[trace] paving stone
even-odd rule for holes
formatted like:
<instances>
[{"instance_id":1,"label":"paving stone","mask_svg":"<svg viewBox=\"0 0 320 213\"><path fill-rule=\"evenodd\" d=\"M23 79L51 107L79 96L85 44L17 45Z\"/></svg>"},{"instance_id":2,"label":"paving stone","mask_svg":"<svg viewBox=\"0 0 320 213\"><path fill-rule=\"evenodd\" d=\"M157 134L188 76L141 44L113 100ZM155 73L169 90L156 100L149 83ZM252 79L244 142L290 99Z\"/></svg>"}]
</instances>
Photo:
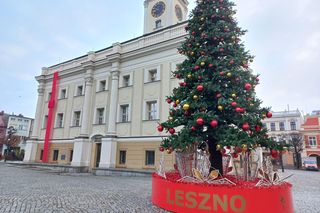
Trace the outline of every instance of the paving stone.
<instances>
[{"instance_id":1,"label":"paving stone","mask_svg":"<svg viewBox=\"0 0 320 213\"><path fill-rule=\"evenodd\" d=\"M151 200L151 178L138 176L134 177L122 176L98 176L86 174L80 175L76 173L65 175L67 174L57 172L53 173L46 169L43 170L31 168L11 166L0 162L0 212L21 213L30 212L34 213L73 212L93 213L97 212L144 212L148 213L153 212L161 213L165 211L152 205ZM283 175L295 174L289 180L293 185L293 195L295 210L298 213L316 213L320 212L319 201L320 203L320 172L287 170Z\"/></svg>"}]
</instances>

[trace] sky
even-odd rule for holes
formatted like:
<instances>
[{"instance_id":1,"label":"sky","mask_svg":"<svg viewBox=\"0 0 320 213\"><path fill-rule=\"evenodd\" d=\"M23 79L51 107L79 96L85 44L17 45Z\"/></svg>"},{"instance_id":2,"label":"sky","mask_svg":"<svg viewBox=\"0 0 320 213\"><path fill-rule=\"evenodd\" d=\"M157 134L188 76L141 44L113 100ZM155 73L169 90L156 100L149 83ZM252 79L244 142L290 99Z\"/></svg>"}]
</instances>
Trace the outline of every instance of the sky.
<instances>
[{"instance_id":1,"label":"sky","mask_svg":"<svg viewBox=\"0 0 320 213\"><path fill-rule=\"evenodd\" d=\"M96 51L109 46L116 42L121 42L143 35L144 0L128 0L124 1L104 0L57 0L53 1L33 0L14 0L6 1L2 0L0 4L0 99L0 109L8 113L22 114L28 117L34 117L36 108L37 96L37 82L34 77L41 74L41 67L46 67L81 56L90 51ZM272 111L293 110L298 108L305 113L320 109L320 71L319 67L320 57L320 0L270 0L266 1L256 0L235 0L239 26L248 30L247 34L243 37L246 48L256 58L251 66L255 73L260 74L260 84L257 88L257 95L263 102L263 106L272 107ZM189 11L195 7L194 0L190 0Z\"/></svg>"}]
</instances>

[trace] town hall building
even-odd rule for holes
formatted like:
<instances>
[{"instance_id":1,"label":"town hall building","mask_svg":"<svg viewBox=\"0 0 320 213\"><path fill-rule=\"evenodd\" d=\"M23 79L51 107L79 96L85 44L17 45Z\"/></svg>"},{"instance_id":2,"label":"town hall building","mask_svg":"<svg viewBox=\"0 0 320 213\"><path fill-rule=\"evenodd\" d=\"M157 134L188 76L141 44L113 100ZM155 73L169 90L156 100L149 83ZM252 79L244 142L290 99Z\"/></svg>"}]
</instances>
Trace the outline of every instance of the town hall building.
<instances>
[{"instance_id":1,"label":"town hall building","mask_svg":"<svg viewBox=\"0 0 320 213\"><path fill-rule=\"evenodd\" d=\"M144 18L144 35L121 43L115 43L111 46L50 67L43 67L40 75L35 78L39 82L38 91L38 99L32 135L26 146L24 162L42 162L46 129L48 121L48 103L51 97L54 72L58 72L59 77L54 111L48 156L48 162L53 164L66 165L82 168L87 171L93 168L119 168L142 169L155 169L160 158L159 145L166 133L159 133L157 129L158 123L167 119L169 112L169 106L166 102L166 96L169 96L174 87L178 86L178 81L171 74L184 59L184 56L180 55L177 50L187 35L185 29L187 22L188 0L144 0L145 13ZM171 154L165 154L167 168L171 168L175 157Z\"/></svg>"}]
</instances>

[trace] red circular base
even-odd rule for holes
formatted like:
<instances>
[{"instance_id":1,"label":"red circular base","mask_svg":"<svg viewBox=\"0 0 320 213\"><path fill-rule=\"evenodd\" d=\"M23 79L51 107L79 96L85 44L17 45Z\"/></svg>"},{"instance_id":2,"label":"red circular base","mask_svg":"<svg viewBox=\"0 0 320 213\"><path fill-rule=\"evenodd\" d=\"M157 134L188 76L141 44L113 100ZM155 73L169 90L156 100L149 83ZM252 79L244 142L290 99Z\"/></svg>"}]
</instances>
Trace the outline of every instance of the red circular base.
<instances>
[{"instance_id":1,"label":"red circular base","mask_svg":"<svg viewBox=\"0 0 320 213\"><path fill-rule=\"evenodd\" d=\"M237 213L241 212L258 213L294 213L293 207L291 191L292 184L285 183L278 186L264 187L255 187L255 182L245 182L248 184L239 184L235 186L225 185L214 185L176 182L174 176L177 177L176 173L167 173L167 180L154 173L152 177L152 200L153 204L159 207L170 211L187 213L188 212L224 212Z\"/></svg>"}]
</instances>

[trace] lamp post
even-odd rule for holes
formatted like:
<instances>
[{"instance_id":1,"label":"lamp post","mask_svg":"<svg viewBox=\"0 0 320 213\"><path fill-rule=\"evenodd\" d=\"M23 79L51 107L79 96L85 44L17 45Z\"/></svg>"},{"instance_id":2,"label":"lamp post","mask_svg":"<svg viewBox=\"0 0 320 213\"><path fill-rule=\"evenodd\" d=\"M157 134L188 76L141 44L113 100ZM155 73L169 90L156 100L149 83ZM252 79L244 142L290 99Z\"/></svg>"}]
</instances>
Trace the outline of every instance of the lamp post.
<instances>
[{"instance_id":1,"label":"lamp post","mask_svg":"<svg viewBox=\"0 0 320 213\"><path fill-rule=\"evenodd\" d=\"M7 136L8 134L7 139L6 147L7 145L5 153L4 160L6 163L6 158L10 152L11 148L10 144L11 136L17 132L17 131L13 126L9 126L11 127L8 127Z\"/></svg>"}]
</instances>

